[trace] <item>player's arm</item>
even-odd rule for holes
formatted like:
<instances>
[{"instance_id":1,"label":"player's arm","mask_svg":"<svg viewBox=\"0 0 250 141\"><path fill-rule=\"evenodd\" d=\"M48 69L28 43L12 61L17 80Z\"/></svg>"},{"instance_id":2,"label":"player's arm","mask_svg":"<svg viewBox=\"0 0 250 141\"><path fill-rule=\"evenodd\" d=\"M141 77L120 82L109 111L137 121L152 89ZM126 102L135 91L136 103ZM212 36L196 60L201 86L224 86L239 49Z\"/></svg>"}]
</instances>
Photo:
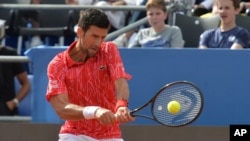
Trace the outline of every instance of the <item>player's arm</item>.
<instances>
[{"instance_id":1,"label":"player's arm","mask_svg":"<svg viewBox=\"0 0 250 141\"><path fill-rule=\"evenodd\" d=\"M117 99L119 100L122 99L129 100L129 89L127 81L125 78L118 78L115 82L115 86L117 95Z\"/></svg>"},{"instance_id":2,"label":"player's arm","mask_svg":"<svg viewBox=\"0 0 250 141\"><path fill-rule=\"evenodd\" d=\"M115 85L117 97L117 102L115 110L116 112L117 120L121 122L125 122L134 121L134 119L135 118L131 117L129 108L128 107L129 93L129 89L127 81L125 78L120 78L115 81Z\"/></svg>"},{"instance_id":3,"label":"player's arm","mask_svg":"<svg viewBox=\"0 0 250 141\"><path fill-rule=\"evenodd\" d=\"M114 123L116 120L114 114L109 110L101 107L93 106L89 106L83 107L75 104L69 103L68 96L67 94L59 94L55 96L53 96L50 98L50 102L52 106L60 118L66 120L72 120L91 119L97 119L100 123L105 125Z\"/></svg>"},{"instance_id":4,"label":"player's arm","mask_svg":"<svg viewBox=\"0 0 250 141\"><path fill-rule=\"evenodd\" d=\"M68 95L66 94L57 94L59 95L52 96L49 101L53 108L56 112L58 116L62 119L69 120L77 120L84 119L83 112L82 112L84 108L80 106L73 104L69 103L68 99Z\"/></svg>"}]
</instances>

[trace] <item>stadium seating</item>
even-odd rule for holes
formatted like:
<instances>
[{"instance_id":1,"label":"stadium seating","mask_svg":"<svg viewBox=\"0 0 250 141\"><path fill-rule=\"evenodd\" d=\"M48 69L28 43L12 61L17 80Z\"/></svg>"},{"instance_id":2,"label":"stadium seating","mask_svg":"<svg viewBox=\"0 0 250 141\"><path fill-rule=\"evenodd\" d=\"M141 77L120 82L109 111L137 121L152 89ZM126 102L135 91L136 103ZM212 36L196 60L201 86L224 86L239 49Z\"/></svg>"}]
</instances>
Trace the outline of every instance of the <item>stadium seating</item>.
<instances>
[{"instance_id":1,"label":"stadium seating","mask_svg":"<svg viewBox=\"0 0 250 141\"><path fill-rule=\"evenodd\" d=\"M236 23L237 25L242 27L245 28L250 32L250 23L249 25L250 21L250 16L246 16L238 15L236 17Z\"/></svg>"},{"instance_id":2,"label":"stadium seating","mask_svg":"<svg viewBox=\"0 0 250 141\"><path fill-rule=\"evenodd\" d=\"M208 29L215 28L219 26L220 20L218 16L216 16L204 18L197 17L184 15L180 14L176 14L176 18L175 23L176 26L180 27L181 31L182 31L183 37L185 42L184 47L194 48L198 47L200 34L206 30Z\"/></svg>"},{"instance_id":3,"label":"stadium seating","mask_svg":"<svg viewBox=\"0 0 250 141\"><path fill-rule=\"evenodd\" d=\"M36 28L31 28L21 25L23 24L17 21L17 25L19 33L18 45L17 50L21 51L22 47L23 37L25 37L33 35L37 35L44 36L45 40L45 45L49 45L48 40L50 39L47 37L57 37L59 38L58 45L64 45L64 42L65 36L73 35L74 33L74 26L75 22L74 17L74 12L73 10L63 9L56 9L58 10L52 9L47 9L43 10L39 10L38 21L40 23L40 27ZM19 11L16 11L17 20L21 19L20 15L21 16Z\"/></svg>"}]
</instances>

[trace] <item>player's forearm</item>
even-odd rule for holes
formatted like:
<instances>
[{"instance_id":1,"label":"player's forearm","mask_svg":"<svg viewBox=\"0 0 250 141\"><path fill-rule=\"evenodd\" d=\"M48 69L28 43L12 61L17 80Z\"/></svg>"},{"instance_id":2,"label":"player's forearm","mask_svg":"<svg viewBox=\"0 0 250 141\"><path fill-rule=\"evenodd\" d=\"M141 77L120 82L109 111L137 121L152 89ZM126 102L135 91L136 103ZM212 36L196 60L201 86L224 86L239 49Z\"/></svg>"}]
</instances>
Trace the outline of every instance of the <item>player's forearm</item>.
<instances>
[{"instance_id":1,"label":"player's forearm","mask_svg":"<svg viewBox=\"0 0 250 141\"><path fill-rule=\"evenodd\" d=\"M61 119L70 120L75 120L84 119L83 112L84 107L74 104L70 103L68 99L68 95L66 94L58 94L50 98L50 100L49 100L52 106L55 110L57 114Z\"/></svg>"},{"instance_id":2,"label":"player's forearm","mask_svg":"<svg viewBox=\"0 0 250 141\"><path fill-rule=\"evenodd\" d=\"M119 99L123 99L128 100L129 98L129 89L127 81L125 78L119 78L121 79L117 79L115 82L116 92L118 101Z\"/></svg>"},{"instance_id":3,"label":"player's forearm","mask_svg":"<svg viewBox=\"0 0 250 141\"><path fill-rule=\"evenodd\" d=\"M60 118L66 120L79 120L84 119L83 112L84 107L79 106L74 104L67 104L69 105L64 105L66 106L59 108L61 107L57 107L56 110L57 113Z\"/></svg>"}]
</instances>

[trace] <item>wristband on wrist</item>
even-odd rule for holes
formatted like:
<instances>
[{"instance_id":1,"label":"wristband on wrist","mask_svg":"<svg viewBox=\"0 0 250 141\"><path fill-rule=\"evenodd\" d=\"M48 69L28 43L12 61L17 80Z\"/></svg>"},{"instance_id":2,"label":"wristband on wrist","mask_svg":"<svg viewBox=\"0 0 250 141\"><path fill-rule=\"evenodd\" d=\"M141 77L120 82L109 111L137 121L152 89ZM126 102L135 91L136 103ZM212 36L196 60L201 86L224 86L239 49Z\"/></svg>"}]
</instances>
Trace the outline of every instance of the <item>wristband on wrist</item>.
<instances>
[{"instance_id":1,"label":"wristband on wrist","mask_svg":"<svg viewBox=\"0 0 250 141\"><path fill-rule=\"evenodd\" d=\"M88 106L84 107L83 111L83 115L85 119L95 119L95 115L96 111L101 107L98 106Z\"/></svg>"},{"instance_id":2,"label":"wristband on wrist","mask_svg":"<svg viewBox=\"0 0 250 141\"><path fill-rule=\"evenodd\" d=\"M119 101L118 99L115 107L115 113L117 111L119 107L128 107L128 101L124 99L120 99Z\"/></svg>"},{"instance_id":3,"label":"wristband on wrist","mask_svg":"<svg viewBox=\"0 0 250 141\"><path fill-rule=\"evenodd\" d=\"M15 103L15 104L17 108L19 104L19 100L16 98L15 97L12 101Z\"/></svg>"}]
</instances>

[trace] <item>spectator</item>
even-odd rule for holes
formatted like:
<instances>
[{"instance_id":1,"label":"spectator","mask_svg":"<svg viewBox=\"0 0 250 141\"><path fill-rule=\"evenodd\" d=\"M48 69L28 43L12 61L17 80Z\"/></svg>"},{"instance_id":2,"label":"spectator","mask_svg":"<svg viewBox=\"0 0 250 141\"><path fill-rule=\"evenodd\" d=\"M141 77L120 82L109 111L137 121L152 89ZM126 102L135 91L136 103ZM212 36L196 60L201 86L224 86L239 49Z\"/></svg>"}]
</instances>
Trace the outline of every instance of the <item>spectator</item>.
<instances>
[{"instance_id":1,"label":"spectator","mask_svg":"<svg viewBox=\"0 0 250 141\"><path fill-rule=\"evenodd\" d=\"M184 43L181 31L178 26L174 26L166 25L165 22L167 18L167 11L166 6L164 0L149 0L146 5L147 16L149 24L152 27L141 29L140 29L134 40L127 46L130 47L173 47L182 48L184 45Z\"/></svg>"},{"instance_id":2,"label":"spectator","mask_svg":"<svg viewBox=\"0 0 250 141\"><path fill-rule=\"evenodd\" d=\"M21 24L23 26L30 26L31 28L35 28L40 27L40 24L38 20L39 12L35 10L20 10L19 12L20 16L21 20L20 18ZM41 39L40 35L33 35L28 43L27 45L26 43L26 48L28 48L36 46L42 45L43 43ZM18 0L18 3L23 4L39 4L43 1L41 0Z\"/></svg>"},{"instance_id":3,"label":"spectator","mask_svg":"<svg viewBox=\"0 0 250 141\"><path fill-rule=\"evenodd\" d=\"M130 5L136 5L136 1L134 0L65 0L66 4L77 5L88 5L105 6L113 6ZM128 11L119 11L117 10L113 11L105 10L106 15L108 16L109 20L111 23L111 27L109 31L110 32L112 32L125 26L126 24L127 17L128 15Z\"/></svg>"},{"instance_id":4,"label":"spectator","mask_svg":"<svg viewBox=\"0 0 250 141\"><path fill-rule=\"evenodd\" d=\"M18 111L17 108L20 101L28 94L30 87L30 85L26 71L23 63L10 63L0 62L0 114L1 116L6 115L18 115ZM16 50L10 47L2 46L0 44L0 55L14 56L18 55L17 54ZM4 36L4 24L0 24L0 39L1 41ZM21 86L17 93L15 91L15 76L19 82Z\"/></svg>"},{"instance_id":5,"label":"spectator","mask_svg":"<svg viewBox=\"0 0 250 141\"><path fill-rule=\"evenodd\" d=\"M128 43L129 45L130 43L133 39L140 28L148 27L148 25L142 25L138 28L136 28L123 34L122 34L113 40L114 43L119 47L128 47ZM132 14L131 18L129 19L129 23L132 23L136 22L141 19L145 17L146 17L146 11L134 11ZM137 5L146 5L147 1L148 0L137 0Z\"/></svg>"},{"instance_id":6,"label":"spectator","mask_svg":"<svg viewBox=\"0 0 250 141\"><path fill-rule=\"evenodd\" d=\"M236 25L236 16L240 11L240 0L216 0L215 5L216 5L218 9L218 13L220 17L221 21L220 27L215 29L208 30L201 34L200 38L199 47L200 48L228 48L235 49L248 48L249 46L250 40L250 36L248 30L243 28Z\"/></svg>"},{"instance_id":7,"label":"spectator","mask_svg":"<svg viewBox=\"0 0 250 141\"><path fill-rule=\"evenodd\" d=\"M48 64L48 76L49 82L46 97L60 118L66 120L64 125L62 127L59 136L59 141L80 140L88 140L123 141L120 128L119 127L119 121L124 123L135 120L131 116L128 108L129 90L127 81L131 76L125 72L123 64L117 48L112 42L103 42L108 32L110 25L108 18L103 11L96 9L88 9L84 11L81 11L77 30L78 39L70 45L70 47L65 51L55 56L55 58Z\"/></svg>"},{"instance_id":8,"label":"spectator","mask_svg":"<svg viewBox=\"0 0 250 141\"><path fill-rule=\"evenodd\" d=\"M250 8L250 1L248 0L242 0L240 3L240 13L243 14L249 14L248 13L247 9ZM249 16L250 15L248 15L248 16Z\"/></svg>"},{"instance_id":9,"label":"spectator","mask_svg":"<svg viewBox=\"0 0 250 141\"><path fill-rule=\"evenodd\" d=\"M214 2L214 0L195 0L194 2L193 11L193 15L195 16L199 16L203 15L207 13L210 13L212 10Z\"/></svg>"},{"instance_id":10,"label":"spectator","mask_svg":"<svg viewBox=\"0 0 250 141\"><path fill-rule=\"evenodd\" d=\"M95 4L98 0L65 0L65 3L69 5L91 5Z\"/></svg>"},{"instance_id":11,"label":"spectator","mask_svg":"<svg viewBox=\"0 0 250 141\"><path fill-rule=\"evenodd\" d=\"M112 26L110 31L108 32L112 32L125 26L126 24L127 19L128 15L128 11L105 11L105 12L108 17L110 21ZM99 6L115 6L130 5L135 6L136 4L136 0L107 0L105 1L99 1L94 5Z\"/></svg>"},{"instance_id":12,"label":"spectator","mask_svg":"<svg viewBox=\"0 0 250 141\"><path fill-rule=\"evenodd\" d=\"M245 1L241 1L240 3L240 7L239 14L246 15L250 14L250 11L247 11L248 8L250 8L250 2L246 1L245 3ZM218 14L218 10L217 5L214 4L212 9L211 13L207 13L203 15L199 16L202 17L207 17L212 16Z\"/></svg>"}]
</instances>

